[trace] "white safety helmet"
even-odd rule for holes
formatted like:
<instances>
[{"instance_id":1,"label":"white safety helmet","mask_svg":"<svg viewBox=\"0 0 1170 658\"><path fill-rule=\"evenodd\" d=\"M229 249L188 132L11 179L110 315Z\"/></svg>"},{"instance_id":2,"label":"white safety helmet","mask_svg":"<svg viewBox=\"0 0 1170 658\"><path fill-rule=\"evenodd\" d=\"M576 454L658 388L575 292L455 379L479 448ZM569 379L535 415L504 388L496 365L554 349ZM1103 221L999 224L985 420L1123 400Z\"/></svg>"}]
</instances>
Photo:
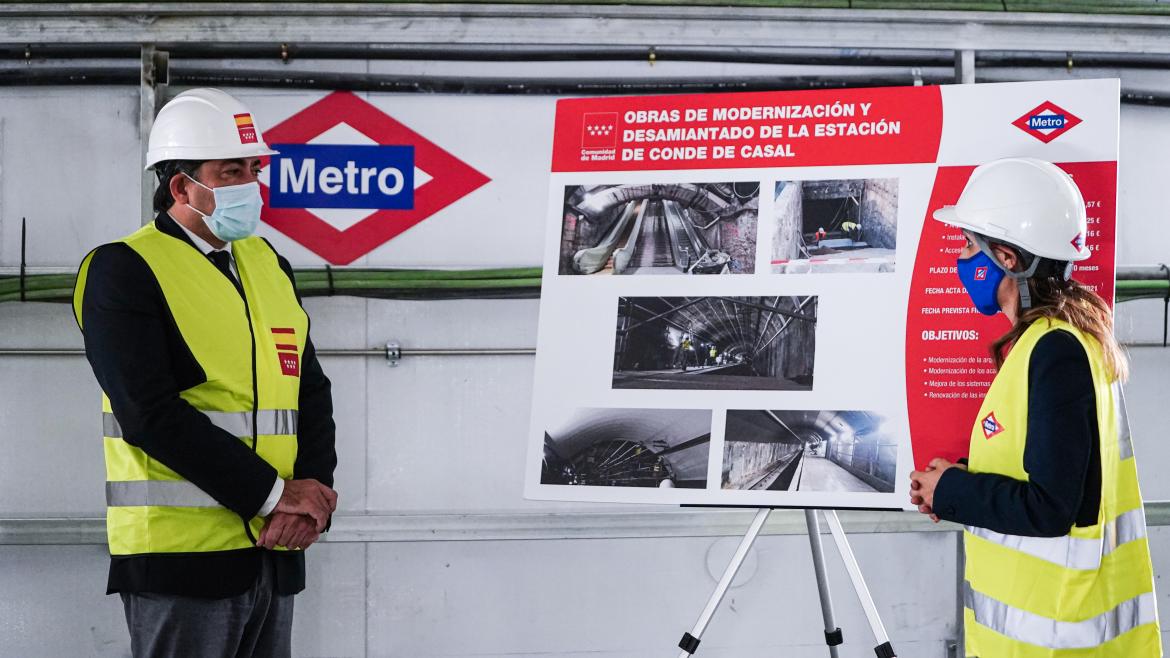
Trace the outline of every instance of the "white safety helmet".
<instances>
[{"instance_id":1,"label":"white safety helmet","mask_svg":"<svg viewBox=\"0 0 1170 658\"><path fill-rule=\"evenodd\" d=\"M956 205L943 207L932 214L936 220L976 233L991 240L1017 246L1034 255L1054 260L1074 262L1089 258L1091 253L1086 244L1086 217L1085 204L1079 189L1068 174L1050 162L1032 158L1004 158L984 164L974 170Z\"/></svg>"},{"instance_id":2,"label":"white safety helmet","mask_svg":"<svg viewBox=\"0 0 1170 658\"><path fill-rule=\"evenodd\" d=\"M199 88L183 92L167 103L156 117L149 138L146 167L151 170L157 163L169 160L212 160L254 157L277 154L265 142L247 107L230 95L220 90L211 88Z\"/></svg>"}]
</instances>

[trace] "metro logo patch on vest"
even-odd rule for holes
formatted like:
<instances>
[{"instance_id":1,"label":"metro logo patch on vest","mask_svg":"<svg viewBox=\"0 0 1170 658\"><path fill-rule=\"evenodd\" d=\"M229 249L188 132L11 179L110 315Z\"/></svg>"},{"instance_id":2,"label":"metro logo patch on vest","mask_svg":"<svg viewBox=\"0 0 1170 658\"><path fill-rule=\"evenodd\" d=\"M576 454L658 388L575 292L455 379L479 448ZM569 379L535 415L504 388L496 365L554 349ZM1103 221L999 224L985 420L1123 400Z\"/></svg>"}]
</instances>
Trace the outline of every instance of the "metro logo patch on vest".
<instances>
[{"instance_id":1,"label":"metro logo patch on vest","mask_svg":"<svg viewBox=\"0 0 1170 658\"><path fill-rule=\"evenodd\" d=\"M278 353L280 366L283 374L287 376L299 377L299 359L298 348L295 342L295 330L291 328L272 328L272 332L276 341L275 347ZM282 344L281 340L291 341Z\"/></svg>"},{"instance_id":2,"label":"metro logo patch on vest","mask_svg":"<svg viewBox=\"0 0 1170 658\"><path fill-rule=\"evenodd\" d=\"M981 421L982 430L986 438L989 439L1003 432L1004 428L995 417L994 411Z\"/></svg>"}]
</instances>

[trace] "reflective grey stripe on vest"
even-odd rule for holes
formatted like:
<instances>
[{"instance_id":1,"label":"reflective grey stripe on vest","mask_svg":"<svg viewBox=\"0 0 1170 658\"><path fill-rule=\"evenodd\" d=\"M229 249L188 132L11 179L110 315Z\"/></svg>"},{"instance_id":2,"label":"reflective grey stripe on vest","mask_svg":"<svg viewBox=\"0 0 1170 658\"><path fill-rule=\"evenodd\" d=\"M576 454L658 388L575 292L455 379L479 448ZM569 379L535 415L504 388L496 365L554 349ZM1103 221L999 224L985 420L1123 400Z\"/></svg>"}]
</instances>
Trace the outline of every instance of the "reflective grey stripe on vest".
<instances>
[{"instance_id":1,"label":"reflective grey stripe on vest","mask_svg":"<svg viewBox=\"0 0 1170 658\"><path fill-rule=\"evenodd\" d=\"M1085 649L1099 646L1141 625L1154 623L1156 619L1156 603L1153 592L1148 592L1126 601L1111 610L1086 620L1077 622L1059 621L1010 606L987 595L974 590L969 582L964 582L964 605L973 612L978 623L1013 640L1052 649Z\"/></svg>"},{"instance_id":2,"label":"reflective grey stripe on vest","mask_svg":"<svg viewBox=\"0 0 1170 658\"><path fill-rule=\"evenodd\" d=\"M217 508L221 506L215 499L192 483L185 481L168 481L147 480L143 481L111 481L106 483L106 492L107 506L112 507L145 506L159 506Z\"/></svg>"},{"instance_id":3,"label":"reflective grey stripe on vest","mask_svg":"<svg viewBox=\"0 0 1170 658\"><path fill-rule=\"evenodd\" d=\"M1120 384L1115 382L1113 386L1116 419L1120 460L1126 460L1134 456L1130 427L1125 402L1123 389Z\"/></svg>"},{"instance_id":4,"label":"reflective grey stripe on vest","mask_svg":"<svg viewBox=\"0 0 1170 658\"><path fill-rule=\"evenodd\" d=\"M1146 526L1143 508L1137 508L1122 514L1102 527L1102 538L1094 539L1066 536L1051 538L1019 536L1003 534L981 528L967 527L968 532L985 540L1070 569L1090 570L1099 569L1103 557L1125 543L1146 537Z\"/></svg>"},{"instance_id":5,"label":"reflective grey stripe on vest","mask_svg":"<svg viewBox=\"0 0 1170 658\"><path fill-rule=\"evenodd\" d=\"M298 411L289 409L266 409L257 411L257 432L261 435L293 435L297 434L298 418ZM201 411L211 420L212 424L238 437L249 437L252 433L251 412L225 412ZM113 414L104 411L103 416L103 437L119 438L123 436L121 428Z\"/></svg>"}]
</instances>

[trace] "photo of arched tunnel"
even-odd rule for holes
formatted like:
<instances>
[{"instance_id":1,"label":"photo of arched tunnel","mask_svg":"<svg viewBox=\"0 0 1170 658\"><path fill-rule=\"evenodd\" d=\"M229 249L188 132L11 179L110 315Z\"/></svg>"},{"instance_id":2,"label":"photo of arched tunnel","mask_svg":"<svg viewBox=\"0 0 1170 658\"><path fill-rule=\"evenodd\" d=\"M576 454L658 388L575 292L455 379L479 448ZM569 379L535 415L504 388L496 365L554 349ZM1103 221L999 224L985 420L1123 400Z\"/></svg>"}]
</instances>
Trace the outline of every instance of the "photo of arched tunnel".
<instances>
[{"instance_id":1,"label":"photo of arched tunnel","mask_svg":"<svg viewBox=\"0 0 1170 658\"><path fill-rule=\"evenodd\" d=\"M897 466L898 444L885 416L868 411L780 410L729 410L727 414L721 488L748 490L861 492L893 492Z\"/></svg>"},{"instance_id":2,"label":"photo of arched tunnel","mask_svg":"<svg viewBox=\"0 0 1170 658\"><path fill-rule=\"evenodd\" d=\"M779 390L812 390L817 316L817 296L777 296L773 297L620 297L618 303L614 361L613 388L622 389Z\"/></svg>"},{"instance_id":3,"label":"photo of arched tunnel","mask_svg":"<svg viewBox=\"0 0 1170 658\"><path fill-rule=\"evenodd\" d=\"M560 249L559 273L563 275L592 275L735 274L754 273L760 185L758 181L747 182L595 185L566 187Z\"/></svg>"},{"instance_id":4,"label":"photo of arched tunnel","mask_svg":"<svg viewBox=\"0 0 1170 658\"><path fill-rule=\"evenodd\" d=\"M541 484L675 488L706 488L711 429L711 412L707 410L651 409L607 409L586 408L575 410L562 420L546 429Z\"/></svg>"},{"instance_id":5,"label":"photo of arched tunnel","mask_svg":"<svg viewBox=\"0 0 1170 658\"><path fill-rule=\"evenodd\" d=\"M771 261L773 273L842 272L893 272L895 267L898 202L898 179L872 179L801 181L781 181L776 184L774 211L775 224Z\"/></svg>"}]
</instances>

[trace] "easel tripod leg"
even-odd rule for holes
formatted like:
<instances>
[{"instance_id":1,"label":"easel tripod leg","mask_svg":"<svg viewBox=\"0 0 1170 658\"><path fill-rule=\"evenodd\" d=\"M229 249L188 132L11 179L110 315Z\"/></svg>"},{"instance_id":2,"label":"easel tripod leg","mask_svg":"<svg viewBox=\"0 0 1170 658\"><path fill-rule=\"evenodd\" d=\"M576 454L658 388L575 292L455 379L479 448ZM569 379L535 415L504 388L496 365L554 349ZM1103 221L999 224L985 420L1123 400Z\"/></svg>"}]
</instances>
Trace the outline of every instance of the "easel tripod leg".
<instances>
[{"instance_id":1,"label":"easel tripod leg","mask_svg":"<svg viewBox=\"0 0 1170 658\"><path fill-rule=\"evenodd\" d=\"M874 636L879 643L875 648L875 652L878 658L897 658L890 643L874 602L869 592L858 564L835 510L826 510L824 514L837 547L848 572L853 586L860 601Z\"/></svg>"},{"instance_id":2,"label":"easel tripod leg","mask_svg":"<svg viewBox=\"0 0 1170 658\"><path fill-rule=\"evenodd\" d=\"M841 630L835 623L831 595L825 569L823 547L820 535L820 527L816 511L812 509L806 509L805 514L816 579L820 600L825 629L825 636L831 658L838 658L838 651L837 646L843 643L843 638Z\"/></svg>"},{"instance_id":3,"label":"easel tripod leg","mask_svg":"<svg viewBox=\"0 0 1170 658\"><path fill-rule=\"evenodd\" d=\"M692 630L684 634L679 643L681 651L678 658L687 658L695 653L699 645L703 633L734 579L754 542L758 536L771 511L767 508L761 508L757 512L747 532L742 539L736 551Z\"/></svg>"}]
</instances>

